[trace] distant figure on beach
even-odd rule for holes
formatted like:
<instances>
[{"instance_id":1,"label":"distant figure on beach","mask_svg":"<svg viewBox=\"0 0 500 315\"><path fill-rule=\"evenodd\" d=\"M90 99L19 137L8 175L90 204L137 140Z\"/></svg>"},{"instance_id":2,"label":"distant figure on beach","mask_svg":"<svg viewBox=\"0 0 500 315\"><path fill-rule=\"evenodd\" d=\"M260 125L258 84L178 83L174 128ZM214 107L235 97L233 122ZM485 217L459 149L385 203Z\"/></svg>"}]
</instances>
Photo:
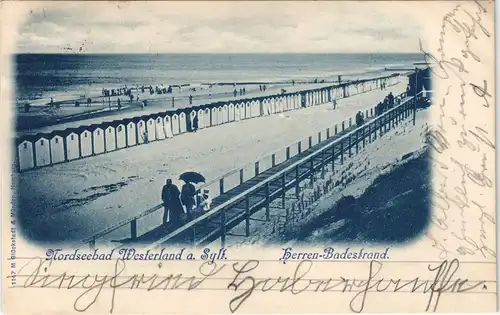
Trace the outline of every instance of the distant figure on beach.
<instances>
[{"instance_id":1,"label":"distant figure on beach","mask_svg":"<svg viewBox=\"0 0 500 315\"><path fill-rule=\"evenodd\" d=\"M263 85L263 91L266 91L266 85Z\"/></svg>"},{"instance_id":2,"label":"distant figure on beach","mask_svg":"<svg viewBox=\"0 0 500 315\"><path fill-rule=\"evenodd\" d=\"M137 95L136 100L138 103L139 99L139 95Z\"/></svg>"},{"instance_id":3,"label":"distant figure on beach","mask_svg":"<svg viewBox=\"0 0 500 315\"><path fill-rule=\"evenodd\" d=\"M332 104L333 102L333 108L335 111L337 104L337 103L336 99L333 99Z\"/></svg>"},{"instance_id":4,"label":"distant figure on beach","mask_svg":"<svg viewBox=\"0 0 500 315\"><path fill-rule=\"evenodd\" d=\"M51 97L49 105L50 105L51 108L54 104L53 98Z\"/></svg>"},{"instance_id":5,"label":"distant figure on beach","mask_svg":"<svg viewBox=\"0 0 500 315\"><path fill-rule=\"evenodd\" d=\"M91 98L89 98L91 97L87 98L87 106L90 107L92 102Z\"/></svg>"},{"instance_id":6,"label":"distant figure on beach","mask_svg":"<svg viewBox=\"0 0 500 315\"><path fill-rule=\"evenodd\" d=\"M119 111L121 108L121 101L119 97L117 100L117 104Z\"/></svg>"},{"instance_id":7,"label":"distant figure on beach","mask_svg":"<svg viewBox=\"0 0 500 315\"><path fill-rule=\"evenodd\" d=\"M237 95L237 91L235 88L233 92L235 98Z\"/></svg>"},{"instance_id":8,"label":"distant figure on beach","mask_svg":"<svg viewBox=\"0 0 500 315\"><path fill-rule=\"evenodd\" d=\"M193 119L193 127L192 125L193 132L196 132L198 128L198 115L195 115Z\"/></svg>"},{"instance_id":9,"label":"distant figure on beach","mask_svg":"<svg viewBox=\"0 0 500 315\"><path fill-rule=\"evenodd\" d=\"M294 86L295 85L295 81L293 79L292 81L292 85Z\"/></svg>"},{"instance_id":10,"label":"distant figure on beach","mask_svg":"<svg viewBox=\"0 0 500 315\"><path fill-rule=\"evenodd\" d=\"M193 219L192 214L192 213L195 203L196 190L193 184L188 182L184 182L186 183L182 186L181 193L181 201L184 206L185 206L187 215L189 220Z\"/></svg>"},{"instance_id":11,"label":"distant figure on beach","mask_svg":"<svg viewBox=\"0 0 500 315\"><path fill-rule=\"evenodd\" d=\"M262 85L259 84L259 90L262 91Z\"/></svg>"},{"instance_id":12,"label":"distant figure on beach","mask_svg":"<svg viewBox=\"0 0 500 315\"><path fill-rule=\"evenodd\" d=\"M243 95L246 95L246 90L244 86L243 89Z\"/></svg>"},{"instance_id":13,"label":"distant figure on beach","mask_svg":"<svg viewBox=\"0 0 500 315\"><path fill-rule=\"evenodd\" d=\"M212 97L212 93L213 92L209 91L209 98L211 101Z\"/></svg>"},{"instance_id":14,"label":"distant figure on beach","mask_svg":"<svg viewBox=\"0 0 500 315\"><path fill-rule=\"evenodd\" d=\"M183 214L182 205L180 199L180 192L177 186L173 184L171 179L167 179L165 184L162 189L161 197L163 202L164 209L163 220L163 224L165 227L168 221L174 226L176 226L181 223L182 219L182 212Z\"/></svg>"},{"instance_id":15,"label":"distant figure on beach","mask_svg":"<svg viewBox=\"0 0 500 315\"><path fill-rule=\"evenodd\" d=\"M27 113L31 110L30 109L31 105L29 103L25 103L24 108L24 112Z\"/></svg>"},{"instance_id":16,"label":"distant figure on beach","mask_svg":"<svg viewBox=\"0 0 500 315\"><path fill-rule=\"evenodd\" d=\"M189 104L192 105L193 96L191 95L189 95Z\"/></svg>"},{"instance_id":17,"label":"distant figure on beach","mask_svg":"<svg viewBox=\"0 0 500 315\"><path fill-rule=\"evenodd\" d=\"M144 130L142 134L143 141L146 145L148 142L148 135L147 130Z\"/></svg>"},{"instance_id":18,"label":"distant figure on beach","mask_svg":"<svg viewBox=\"0 0 500 315\"><path fill-rule=\"evenodd\" d=\"M244 95L243 94L243 90L244 89L240 88L239 93L240 96Z\"/></svg>"}]
</instances>

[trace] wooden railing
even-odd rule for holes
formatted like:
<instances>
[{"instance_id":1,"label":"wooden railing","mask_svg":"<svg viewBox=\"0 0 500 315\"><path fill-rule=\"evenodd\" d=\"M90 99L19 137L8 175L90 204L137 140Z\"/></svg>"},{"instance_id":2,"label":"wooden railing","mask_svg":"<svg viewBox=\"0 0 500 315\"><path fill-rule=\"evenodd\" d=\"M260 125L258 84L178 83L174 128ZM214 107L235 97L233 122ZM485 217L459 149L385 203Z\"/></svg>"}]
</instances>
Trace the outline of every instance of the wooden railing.
<instances>
[{"instance_id":1,"label":"wooden railing","mask_svg":"<svg viewBox=\"0 0 500 315\"><path fill-rule=\"evenodd\" d=\"M239 195L217 206L209 212L199 217L170 233L154 244L161 244L190 230L192 244L210 240L214 235L196 241L195 226L212 219L217 215L221 215L221 226L215 234L219 234L224 243L227 225L222 223L226 209L243 200L260 189L265 189L265 202L252 205L252 209L248 209L250 214L258 207L266 206L268 214L269 203L281 191L271 191L269 184L284 176L283 186L286 191L292 186L297 185L305 178L310 177L310 173L300 174L299 169L306 163L314 164L312 160L320 156L328 156L317 166L308 169L312 172L318 167L324 167L324 164L340 156L342 162L345 149L351 151L351 146L356 145L367 137L374 133L385 124L397 118L403 112L406 118L411 110L415 111L414 104L416 98L407 98L403 103L377 117L373 117L374 111L373 107L365 112L371 119L355 130L347 132L351 128L351 118L345 121L335 126L334 132L330 133L330 127L324 132L318 133L318 142L313 144L313 136L307 138L309 148L302 146L304 140L298 142L296 154L292 155L290 146L278 151L285 152L283 161L277 161L275 152L266 156L266 160L270 159L269 168L261 168L261 160L236 169L202 186L200 190L208 187L219 186L218 194L222 195L233 187L226 186L228 176L238 175L237 183L233 184L235 188L252 178L287 161L318 144L328 140L333 136L346 131L347 133L310 155L303 158L276 174L270 177ZM130 241L138 238L137 225L138 220L163 208L163 204L159 204L131 218L123 220L81 242L94 248L97 240L126 225L130 224ZM253 175L245 180L245 168L254 167ZM296 176L290 181L285 180L292 170ZM324 154L328 150L333 150L330 155ZM404 98L406 93L398 96ZM212 194L213 199L217 196ZM361 131L361 138L358 136Z\"/></svg>"}]
</instances>

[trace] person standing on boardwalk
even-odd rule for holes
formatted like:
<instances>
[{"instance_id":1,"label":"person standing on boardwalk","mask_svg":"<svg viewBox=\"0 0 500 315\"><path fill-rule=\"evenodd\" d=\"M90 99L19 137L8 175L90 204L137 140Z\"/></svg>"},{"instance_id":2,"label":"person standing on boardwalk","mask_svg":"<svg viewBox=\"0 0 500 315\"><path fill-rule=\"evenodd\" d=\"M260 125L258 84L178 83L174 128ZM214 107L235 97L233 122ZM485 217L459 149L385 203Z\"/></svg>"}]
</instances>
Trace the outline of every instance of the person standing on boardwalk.
<instances>
[{"instance_id":1,"label":"person standing on boardwalk","mask_svg":"<svg viewBox=\"0 0 500 315\"><path fill-rule=\"evenodd\" d=\"M181 193L181 201L184 206L185 206L188 219L190 220L194 217L192 215L193 209L195 204L196 190L193 184L189 182L184 182L186 183L182 186Z\"/></svg>"},{"instance_id":2,"label":"person standing on boardwalk","mask_svg":"<svg viewBox=\"0 0 500 315\"><path fill-rule=\"evenodd\" d=\"M161 197L163 201L164 210L163 219L163 224L165 227L168 221L174 226L180 224L182 217L182 205L180 201L180 192L177 186L173 184L171 179L167 179L166 183L163 187Z\"/></svg>"}]
</instances>

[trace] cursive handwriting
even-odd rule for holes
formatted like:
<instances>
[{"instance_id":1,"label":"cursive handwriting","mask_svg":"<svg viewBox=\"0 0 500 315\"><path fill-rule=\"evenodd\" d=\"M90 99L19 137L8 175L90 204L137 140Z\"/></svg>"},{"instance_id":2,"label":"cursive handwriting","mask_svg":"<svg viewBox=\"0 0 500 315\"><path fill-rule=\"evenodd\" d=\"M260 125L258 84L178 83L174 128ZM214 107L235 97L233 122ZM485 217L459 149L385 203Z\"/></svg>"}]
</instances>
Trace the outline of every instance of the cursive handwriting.
<instances>
[{"instance_id":1,"label":"cursive handwriting","mask_svg":"<svg viewBox=\"0 0 500 315\"><path fill-rule=\"evenodd\" d=\"M488 131L469 116L476 115L481 110L478 117L491 117L492 112L487 112L491 106L492 95L489 90L488 80L484 79L477 81L474 70L478 64L482 63L484 51L477 49L479 40L490 40L491 35L483 20L487 11L481 3L476 1L457 5L443 16L439 33L437 53L426 52L420 40L420 49L431 68L433 78L444 85L445 91L440 95L433 94L439 101L439 117L436 128L426 131L426 141L434 153L432 160L433 174L433 182L431 203L434 207L430 217L432 230L428 230L425 234L439 254L441 260L452 256L479 255L489 258L497 256L488 239L488 233L495 225L493 215L486 212L485 207L480 201L486 193L491 196L494 179L492 170L488 169L490 152L496 148ZM471 114L470 100L477 102L478 98L482 106L475 106Z\"/></svg>"},{"instance_id":2,"label":"cursive handwriting","mask_svg":"<svg viewBox=\"0 0 500 315\"><path fill-rule=\"evenodd\" d=\"M34 266L33 270L25 280L23 286L24 288L37 287L43 288L52 287L59 289L85 289L76 299L73 306L76 311L83 312L89 309L99 298L103 292L104 288L111 288L110 309L110 313L112 313L115 305L117 288L144 289L148 291L155 290L185 290L190 291L197 288L208 279L216 275L225 268L225 264L219 267L216 262L207 261L200 265L198 272L200 277L192 276L184 276L182 273L162 275L157 273L151 275L139 274L134 274L130 276L125 276L126 266L125 260L117 259L114 267L114 271L112 275L92 275L88 274L80 277L75 275L64 273L60 275L53 275L47 272L52 264L52 260L39 259L31 259L27 264L20 269L20 273L24 270Z\"/></svg>"},{"instance_id":3,"label":"cursive handwriting","mask_svg":"<svg viewBox=\"0 0 500 315\"><path fill-rule=\"evenodd\" d=\"M330 269L336 276L314 279L306 276L316 267L313 261L305 260L298 263L290 276L270 277L261 277L266 268L261 267L261 262L257 260L240 261L232 264L232 268L225 268L226 264L219 265L208 262L201 264L196 275L170 274L153 273L125 275L126 261L120 259L116 260L112 274L79 275L64 273L56 276L50 273L52 261L38 258L31 260L19 270L27 276L22 287L27 288L35 287L74 290L79 293L74 302L74 309L79 312L85 312L105 294L109 295L110 314L119 301L117 289L124 288L131 290L141 289L146 291L159 290L163 291L180 290L190 291L202 289L210 290L225 289L237 294L229 300L229 310L234 313L257 292L286 292L296 295L306 292L331 292L353 294L349 306L352 311L358 313L363 311L372 292L403 292L428 295L427 303L423 309L437 311L440 298L444 293L459 293L473 290L487 282L477 280L471 281L458 277L460 263L457 259L428 264L420 273L420 277L398 277L388 278L380 277L385 264L374 260L366 262L366 272L361 279L339 276L336 269ZM213 283L220 283L220 280L230 281L226 286L222 281L222 287L214 287ZM223 271L235 273L229 277L223 277ZM201 286L212 279L211 285Z\"/></svg>"}]
</instances>

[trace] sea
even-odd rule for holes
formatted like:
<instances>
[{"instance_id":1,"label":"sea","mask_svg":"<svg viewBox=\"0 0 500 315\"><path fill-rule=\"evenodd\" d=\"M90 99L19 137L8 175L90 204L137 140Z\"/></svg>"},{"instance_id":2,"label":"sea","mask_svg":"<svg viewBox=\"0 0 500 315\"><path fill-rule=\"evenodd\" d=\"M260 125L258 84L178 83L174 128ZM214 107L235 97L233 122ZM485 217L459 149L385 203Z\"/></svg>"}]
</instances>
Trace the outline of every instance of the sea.
<instances>
[{"instance_id":1,"label":"sea","mask_svg":"<svg viewBox=\"0 0 500 315\"><path fill-rule=\"evenodd\" d=\"M339 75L352 76L382 73L385 68L415 68L414 64L425 61L422 54L307 54L284 53L282 54L18 54L13 56L16 103L25 102L46 102L52 97L56 100L71 100L93 95L100 95L103 88L110 89L128 86L207 84L219 83L272 82L276 83L293 80L333 79Z\"/></svg>"}]
</instances>

